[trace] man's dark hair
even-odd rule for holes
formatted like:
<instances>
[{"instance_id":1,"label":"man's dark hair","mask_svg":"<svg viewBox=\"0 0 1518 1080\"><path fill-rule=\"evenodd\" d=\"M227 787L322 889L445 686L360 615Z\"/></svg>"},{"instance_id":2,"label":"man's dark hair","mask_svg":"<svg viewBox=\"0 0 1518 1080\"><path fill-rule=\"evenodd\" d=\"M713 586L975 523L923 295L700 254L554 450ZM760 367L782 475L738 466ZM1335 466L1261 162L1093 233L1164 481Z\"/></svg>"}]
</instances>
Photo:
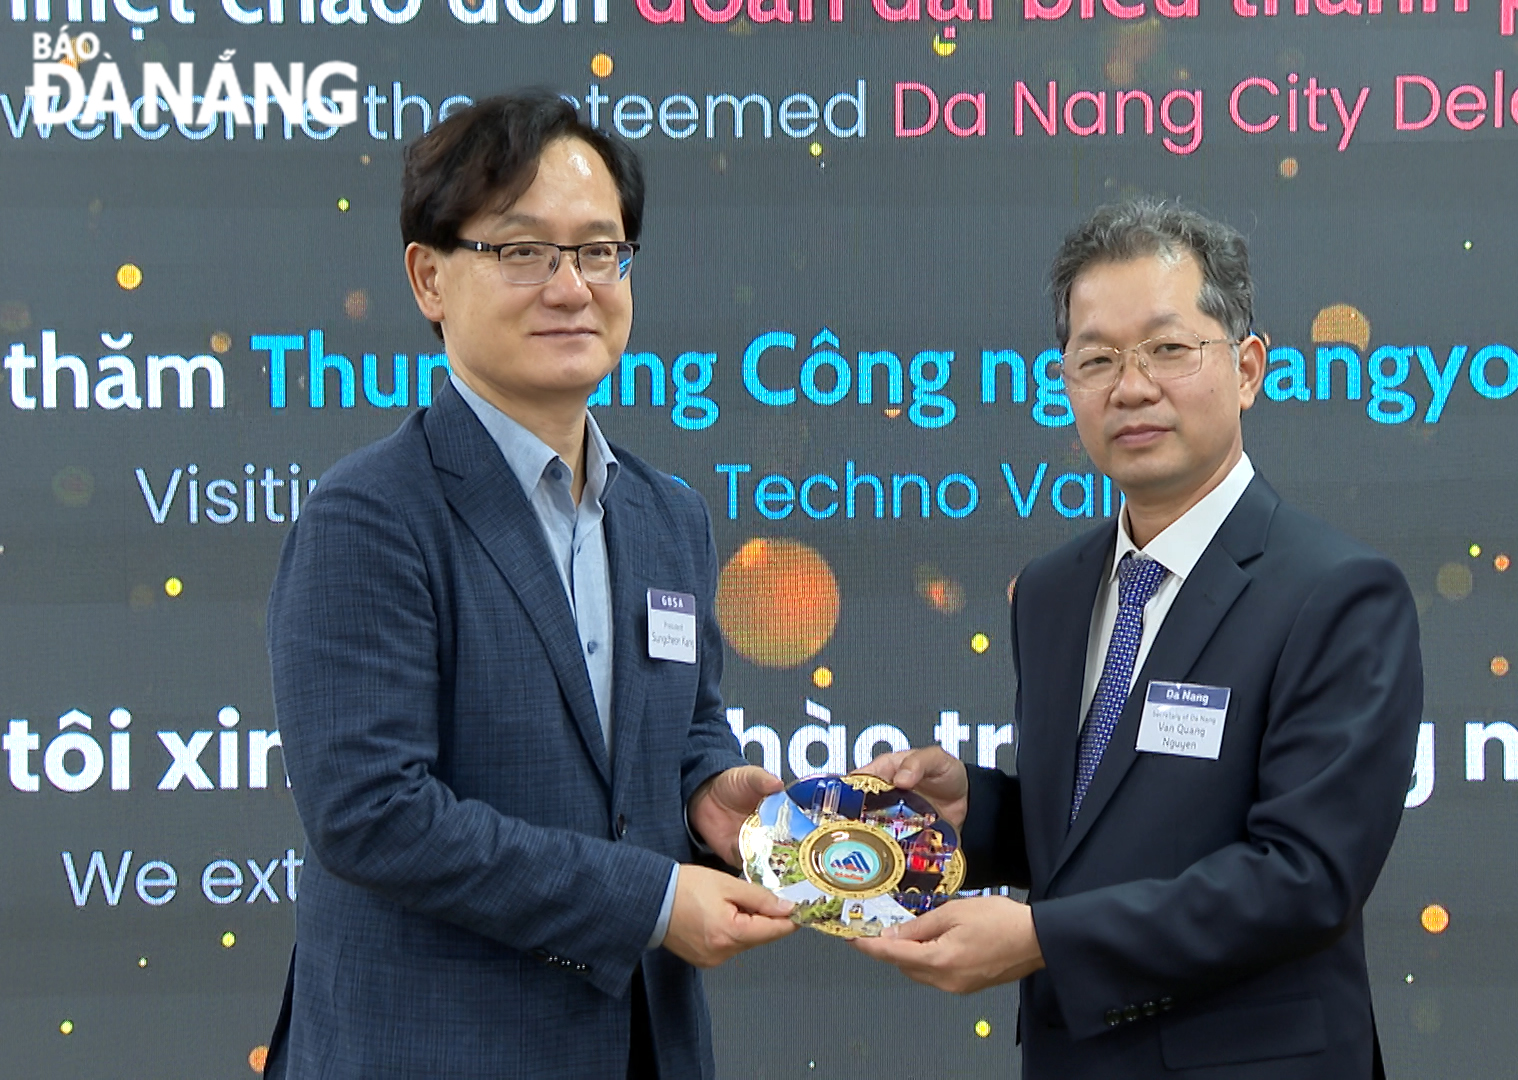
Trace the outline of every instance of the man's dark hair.
<instances>
[{"instance_id":1,"label":"man's dark hair","mask_svg":"<svg viewBox=\"0 0 1518 1080\"><path fill-rule=\"evenodd\" d=\"M453 249L464 223L484 210L507 210L534 182L540 157L548 144L560 138L576 138L590 145L602 158L616 183L626 240L636 241L640 235L645 191L641 163L632 149L624 142L584 122L568 101L548 90L530 90L494 97L456 111L405 149L400 224L403 244L420 243L444 252ZM441 339L441 327L434 322L433 329Z\"/></svg>"},{"instance_id":2,"label":"man's dark hair","mask_svg":"<svg viewBox=\"0 0 1518 1080\"><path fill-rule=\"evenodd\" d=\"M1197 300L1199 310L1221 323L1231 338L1240 341L1252 332L1253 289L1245 240L1234 228L1177 205L1143 198L1099 207L1086 222L1067 235L1050 269L1050 284L1058 343L1063 349L1070 337L1069 302L1074 281L1087 269L1101 263L1124 262L1152 255L1173 263L1190 253L1199 263L1204 278Z\"/></svg>"}]
</instances>

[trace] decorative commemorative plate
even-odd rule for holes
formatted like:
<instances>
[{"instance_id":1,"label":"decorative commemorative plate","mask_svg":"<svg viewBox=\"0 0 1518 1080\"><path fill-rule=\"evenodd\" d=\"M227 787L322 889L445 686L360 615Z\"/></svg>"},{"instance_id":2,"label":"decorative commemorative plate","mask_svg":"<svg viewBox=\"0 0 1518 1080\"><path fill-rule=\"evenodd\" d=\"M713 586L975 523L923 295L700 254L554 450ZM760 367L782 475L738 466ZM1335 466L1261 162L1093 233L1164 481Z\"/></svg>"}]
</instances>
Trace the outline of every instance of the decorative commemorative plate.
<instances>
[{"instance_id":1,"label":"decorative commemorative plate","mask_svg":"<svg viewBox=\"0 0 1518 1080\"><path fill-rule=\"evenodd\" d=\"M938 906L956 893L964 880L965 862L955 830L922 795L896 789L873 775L817 776L797 781L784 791L767 797L739 831L744 877L797 904L791 915L794 922L840 937L878 936L886 927L905 922Z\"/></svg>"}]
</instances>

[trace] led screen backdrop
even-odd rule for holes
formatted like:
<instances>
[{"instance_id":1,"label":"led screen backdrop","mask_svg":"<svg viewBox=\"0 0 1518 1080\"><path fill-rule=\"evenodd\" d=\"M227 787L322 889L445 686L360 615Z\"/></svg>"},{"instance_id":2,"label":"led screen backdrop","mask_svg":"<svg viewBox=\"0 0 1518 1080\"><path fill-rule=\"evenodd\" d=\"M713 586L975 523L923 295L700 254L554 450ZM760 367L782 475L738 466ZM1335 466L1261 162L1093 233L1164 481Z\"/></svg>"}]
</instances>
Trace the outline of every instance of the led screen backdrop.
<instances>
[{"instance_id":1,"label":"led screen backdrop","mask_svg":"<svg viewBox=\"0 0 1518 1080\"><path fill-rule=\"evenodd\" d=\"M1515 0L355 0L11 0L0 12L0 706L7 777L0 784L0 1075L19 1077L245 1077L260 1062L288 959L304 844L285 784L264 653L264 605L280 542L325 469L429 400L447 365L404 285L396 220L401 146L464 101L524 83L552 86L644 154L651 188L629 354L592 400L610 437L687 481L711 504L724 571L720 611L730 650L723 695L751 759L785 775L850 767L889 747L938 741L968 760L1011 766L1007 589L1025 561L1117 511L1118 495L1082 454L1058 379L1043 272L1062 234L1097 203L1138 192L1177 198L1226 218L1250 237L1271 371L1244 431L1253 462L1287 498L1396 558L1419 597L1427 681L1425 719L1401 833L1365 920L1381 1033L1394 1077L1509 1076L1517 1049L1513 893L1518 757L1510 660L1518 660L1518 524L1511 470L1518 455L1518 323L1512 296L1518 118ZM959 999L921 990L821 935L800 934L709 978L719 1061L725 1076L1016 1076L1012 991Z\"/></svg>"}]
</instances>

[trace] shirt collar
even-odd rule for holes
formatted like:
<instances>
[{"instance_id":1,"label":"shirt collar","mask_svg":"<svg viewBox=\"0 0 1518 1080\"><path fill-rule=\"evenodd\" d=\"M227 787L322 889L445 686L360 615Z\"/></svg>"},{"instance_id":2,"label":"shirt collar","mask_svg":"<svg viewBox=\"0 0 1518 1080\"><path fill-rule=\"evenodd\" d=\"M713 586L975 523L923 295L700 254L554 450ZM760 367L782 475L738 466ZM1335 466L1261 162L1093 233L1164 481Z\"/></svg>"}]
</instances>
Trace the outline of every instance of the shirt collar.
<instances>
[{"instance_id":1,"label":"shirt collar","mask_svg":"<svg viewBox=\"0 0 1518 1080\"><path fill-rule=\"evenodd\" d=\"M1126 507L1119 515L1117 542L1108 580L1115 578L1120 560L1130 552L1139 552L1159 562L1182 582L1189 575L1255 475L1251 461L1245 453L1217 486L1140 550L1133 541L1128 530Z\"/></svg>"},{"instance_id":2,"label":"shirt collar","mask_svg":"<svg viewBox=\"0 0 1518 1080\"><path fill-rule=\"evenodd\" d=\"M547 471L556 463L566 471L567 466L556 452L529 430L478 394L455 373L450 373L450 381L480 421L499 449L529 499ZM586 484L581 499L588 497L597 504L603 501L616 479L620 466L593 416L587 410L585 453ZM568 488L568 475L562 478Z\"/></svg>"},{"instance_id":3,"label":"shirt collar","mask_svg":"<svg viewBox=\"0 0 1518 1080\"><path fill-rule=\"evenodd\" d=\"M600 429L592 413L587 410L586 417L587 434L585 452L586 484L584 493L598 502L602 502L616 480L620 471L620 465Z\"/></svg>"}]
</instances>

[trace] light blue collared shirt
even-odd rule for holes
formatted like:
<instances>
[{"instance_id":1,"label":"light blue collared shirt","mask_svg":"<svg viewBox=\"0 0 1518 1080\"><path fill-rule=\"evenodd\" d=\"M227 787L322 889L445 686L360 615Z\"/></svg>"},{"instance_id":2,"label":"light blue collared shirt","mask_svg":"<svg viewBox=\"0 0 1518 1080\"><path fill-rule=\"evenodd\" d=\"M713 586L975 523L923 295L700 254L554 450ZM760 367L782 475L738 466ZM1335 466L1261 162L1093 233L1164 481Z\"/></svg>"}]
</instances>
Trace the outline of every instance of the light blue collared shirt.
<instances>
[{"instance_id":1,"label":"light blue collared shirt","mask_svg":"<svg viewBox=\"0 0 1518 1080\"><path fill-rule=\"evenodd\" d=\"M608 756L612 755L613 608L608 554L604 530L604 500L621 468L592 415L586 412L585 483L578 506L572 496L572 472L557 453L533 433L480 396L454 373L450 380L497 445L532 506L561 579L574 618ZM647 948L659 948L667 932L678 876L678 862L672 869L661 910Z\"/></svg>"}]
</instances>

